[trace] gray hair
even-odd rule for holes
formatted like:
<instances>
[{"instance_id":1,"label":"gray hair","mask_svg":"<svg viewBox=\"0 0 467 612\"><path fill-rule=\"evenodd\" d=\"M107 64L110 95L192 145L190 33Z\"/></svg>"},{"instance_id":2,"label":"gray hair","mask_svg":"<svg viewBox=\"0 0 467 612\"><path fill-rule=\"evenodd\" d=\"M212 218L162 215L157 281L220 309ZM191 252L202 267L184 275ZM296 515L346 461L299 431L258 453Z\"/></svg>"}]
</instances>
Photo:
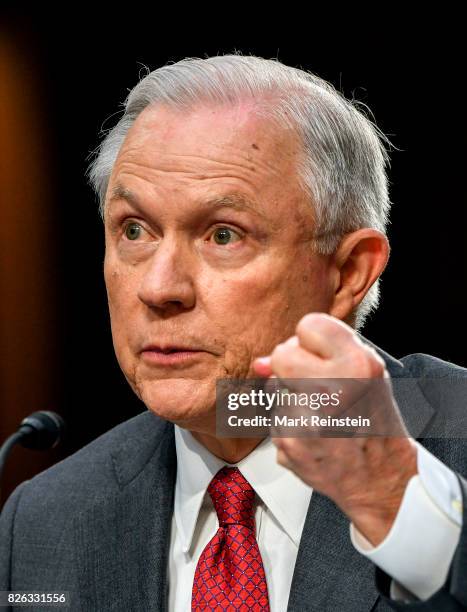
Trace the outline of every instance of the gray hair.
<instances>
[{"instance_id":1,"label":"gray hair","mask_svg":"<svg viewBox=\"0 0 467 612\"><path fill-rule=\"evenodd\" d=\"M361 228L370 227L385 233L390 207L386 170L390 160L384 144L391 144L387 138L359 107L367 107L354 100L348 100L329 83L314 74L285 65L276 60L269 60L253 56L225 55L204 59L190 58L149 71L130 92L125 101L123 114L115 126L102 132L105 136L94 152L94 158L87 171L88 178L98 197L100 214L104 217L104 204L110 176L119 151L130 128L140 113L148 106L158 104L185 110L200 104L236 104L246 100L256 101L259 113L283 127L294 130L303 145L304 154L298 168L298 178L313 208L316 226L314 248L318 253L329 254L336 249L343 235ZM357 330L362 327L367 316L378 307L380 279L377 279L353 313L352 323Z\"/></svg>"}]
</instances>

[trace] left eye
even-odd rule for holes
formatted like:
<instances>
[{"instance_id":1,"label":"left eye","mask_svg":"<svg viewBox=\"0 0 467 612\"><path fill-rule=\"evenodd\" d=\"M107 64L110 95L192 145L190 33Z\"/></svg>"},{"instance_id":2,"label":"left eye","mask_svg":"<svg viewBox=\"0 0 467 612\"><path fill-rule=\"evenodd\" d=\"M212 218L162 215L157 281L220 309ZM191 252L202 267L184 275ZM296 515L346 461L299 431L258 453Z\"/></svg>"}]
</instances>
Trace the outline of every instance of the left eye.
<instances>
[{"instance_id":1,"label":"left eye","mask_svg":"<svg viewBox=\"0 0 467 612\"><path fill-rule=\"evenodd\" d=\"M216 228L212 235L216 244L221 245L225 245L240 240L241 238L240 234L235 231L231 229L226 227Z\"/></svg>"}]
</instances>

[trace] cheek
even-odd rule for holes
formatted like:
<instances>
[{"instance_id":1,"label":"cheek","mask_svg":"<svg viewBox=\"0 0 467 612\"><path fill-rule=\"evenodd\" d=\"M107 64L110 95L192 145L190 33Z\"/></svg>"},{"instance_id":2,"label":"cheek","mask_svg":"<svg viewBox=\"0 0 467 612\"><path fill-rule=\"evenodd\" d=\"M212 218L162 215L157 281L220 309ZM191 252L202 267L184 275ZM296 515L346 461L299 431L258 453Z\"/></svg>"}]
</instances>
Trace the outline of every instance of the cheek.
<instances>
[{"instance_id":1,"label":"cheek","mask_svg":"<svg viewBox=\"0 0 467 612\"><path fill-rule=\"evenodd\" d=\"M104 278L107 291L107 295L110 309L114 310L116 314L120 313L130 307L132 301L134 302L137 295L137 288L139 280L136 267L128 266L123 266L116 258L111 255L106 255L104 262Z\"/></svg>"},{"instance_id":2,"label":"cheek","mask_svg":"<svg viewBox=\"0 0 467 612\"><path fill-rule=\"evenodd\" d=\"M328 301L327 291L328 275L324 264L311 258L306 249L301 253L288 254L287 258L269 258L261 266L257 265L250 270L244 269L240 275L219 279L214 283L206 283L201 292L204 296L204 306L209 315L210 320L217 323L216 328L222 329L232 343L235 338L252 348L255 354L280 342L294 334L296 324L306 313L314 311L327 311Z\"/></svg>"},{"instance_id":3,"label":"cheek","mask_svg":"<svg viewBox=\"0 0 467 612\"><path fill-rule=\"evenodd\" d=\"M276 280L272 279L270 274L261 274L257 269L250 272L246 270L239 274L216 279L206 279L204 283L199 286L198 301L202 309L208 314L208 318L227 331L230 330L238 332L250 326L252 322L261 317L261 313L276 309L280 300L281 291Z\"/></svg>"},{"instance_id":4,"label":"cheek","mask_svg":"<svg viewBox=\"0 0 467 612\"><path fill-rule=\"evenodd\" d=\"M205 281L200 288L198 297L210 323L212 331L221 334L229 351L239 356L244 354L244 359L258 355L294 333L294 328L300 316L295 314L296 304L292 291L296 283L284 269L276 264L243 271L241 275Z\"/></svg>"},{"instance_id":5,"label":"cheek","mask_svg":"<svg viewBox=\"0 0 467 612\"><path fill-rule=\"evenodd\" d=\"M125 356L135 331L133 328L136 324L136 318L133 313L136 305L135 294L135 275L130 272L125 271L124 273L116 266L107 261L104 265L104 275L106 287L113 343L117 358L120 364L129 359L130 355Z\"/></svg>"}]
</instances>

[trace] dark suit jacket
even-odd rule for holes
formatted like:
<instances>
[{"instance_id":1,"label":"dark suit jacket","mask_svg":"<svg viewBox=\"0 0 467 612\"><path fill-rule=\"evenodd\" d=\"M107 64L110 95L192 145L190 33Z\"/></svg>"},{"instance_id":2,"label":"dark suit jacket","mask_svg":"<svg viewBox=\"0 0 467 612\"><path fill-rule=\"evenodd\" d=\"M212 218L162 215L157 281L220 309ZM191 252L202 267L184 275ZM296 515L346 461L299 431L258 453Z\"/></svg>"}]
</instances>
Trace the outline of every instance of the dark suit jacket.
<instances>
[{"instance_id":1,"label":"dark suit jacket","mask_svg":"<svg viewBox=\"0 0 467 612\"><path fill-rule=\"evenodd\" d=\"M173 425L147 411L114 428L73 455L18 487L5 505L0 522L0 590L47 591L69 591L72 598L71 610L101 612L112 610L146 612L167 610L168 578L167 568L176 471L176 459ZM424 434L443 409L442 400L414 381L396 398L402 411L409 406L410 431L433 453L458 474L464 497L464 511L462 537L445 584L429 601L411 604L396 604L387 598L390 579L354 549L350 541L348 520L330 500L315 492L312 496L299 548L288 605L287 612L328 611L333 612L383 610L457 611L467 609L467 482L459 475L467 476L466 440L429 438ZM378 349L392 377L467 377L467 370L426 355L411 355L399 361Z\"/></svg>"}]
</instances>

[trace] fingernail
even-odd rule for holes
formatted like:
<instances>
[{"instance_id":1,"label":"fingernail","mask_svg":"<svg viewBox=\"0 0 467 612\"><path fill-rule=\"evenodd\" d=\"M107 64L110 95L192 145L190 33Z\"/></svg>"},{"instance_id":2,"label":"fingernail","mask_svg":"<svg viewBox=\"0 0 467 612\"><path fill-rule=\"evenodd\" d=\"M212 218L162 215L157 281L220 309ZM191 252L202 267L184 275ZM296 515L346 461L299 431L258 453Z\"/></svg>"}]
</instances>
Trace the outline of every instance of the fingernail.
<instances>
[{"instance_id":1,"label":"fingernail","mask_svg":"<svg viewBox=\"0 0 467 612\"><path fill-rule=\"evenodd\" d=\"M262 365L270 365L271 361L271 357L267 356L263 356L265 357L259 357L255 359L255 363L256 362Z\"/></svg>"}]
</instances>

